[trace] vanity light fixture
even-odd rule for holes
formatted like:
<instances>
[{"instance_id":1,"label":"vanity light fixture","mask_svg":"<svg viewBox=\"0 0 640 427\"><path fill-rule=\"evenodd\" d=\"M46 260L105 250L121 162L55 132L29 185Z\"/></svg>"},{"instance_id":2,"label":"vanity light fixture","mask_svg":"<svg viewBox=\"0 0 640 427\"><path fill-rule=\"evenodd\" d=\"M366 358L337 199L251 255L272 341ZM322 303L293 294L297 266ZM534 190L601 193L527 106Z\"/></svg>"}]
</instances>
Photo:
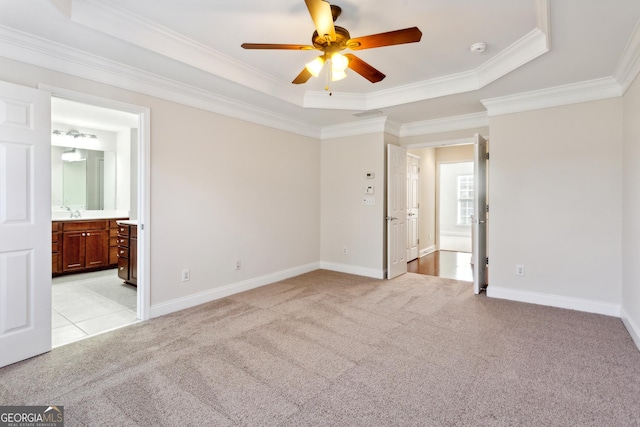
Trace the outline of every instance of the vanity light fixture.
<instances>
[{"instance_id":1,"label":"vanity light fixture","mask_svg":"<svg viewBox=\"0 0 640 427\"><path fill-rule=\"evenodd\" d=\"M88 134L82 133L76 130L70 130L66 131L54 129L52 132L53 135L64 136L69 136L75 138L93 139L97 139L97 135L93 134Z\"/></svg>"},{"instance_id":2,"label":"vanity light fixture","mask_svg":"<svg viewBox=\"0 0 640 427\"><path fill-rule=\"evenodd\" d=\"M70 162L74 162L86 160L86 158L83 158L82 154L74 148L72 148L72 149L64 151L61 156L61 160L63 161Z\"/></svg>"}]
</instances>

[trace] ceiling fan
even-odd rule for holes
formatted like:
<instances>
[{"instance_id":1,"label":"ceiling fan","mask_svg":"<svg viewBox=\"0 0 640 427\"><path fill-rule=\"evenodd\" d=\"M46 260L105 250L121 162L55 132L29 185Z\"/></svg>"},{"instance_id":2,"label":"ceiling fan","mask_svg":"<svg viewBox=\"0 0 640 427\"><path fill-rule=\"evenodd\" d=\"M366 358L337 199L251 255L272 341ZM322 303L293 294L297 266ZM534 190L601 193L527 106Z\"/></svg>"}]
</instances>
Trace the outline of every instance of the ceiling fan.
<instances>
[{"instance_id":1,"label":"ceiling fan","mask_svg":"<svg viewBox=\"0 0 640 427\"><path fill-rule=\"evenodd\" d=\"M294 84L302 84L307 82L312 76L317 77L322 69L325 62L330 61L332 66L327 70L331 80L335 81L346 77L345 71L347 67L373 83L383 80L386 75L351 53L343 54L339 53L345 49L360 50L409 43L419 42L423 33L416 27L409 28L365 36L352 39L349 33L345 28L334 25L335 20L339 17L342 11L339 6L333 5L324 0L304 0L316 28L312 38L312 45L280 44L245 43L240 46L245 49L313 50L324 52L308 64L292 82Z\"/></svg>"}]
</instances>

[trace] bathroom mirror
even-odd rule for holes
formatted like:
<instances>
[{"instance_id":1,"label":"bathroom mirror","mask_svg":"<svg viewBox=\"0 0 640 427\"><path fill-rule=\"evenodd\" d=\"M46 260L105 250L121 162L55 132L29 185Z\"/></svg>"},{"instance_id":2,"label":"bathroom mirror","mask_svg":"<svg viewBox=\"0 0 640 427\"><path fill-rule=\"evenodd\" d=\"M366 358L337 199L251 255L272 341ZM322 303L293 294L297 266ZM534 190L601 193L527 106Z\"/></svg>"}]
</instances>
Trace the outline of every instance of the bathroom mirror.
<instances>
[{"instance_id":1,"label":"bathroom mirror","mask_svg":"<svg viewBox=\"0 0 640 427\"><path fill-rule=\"evenodd\" d=\"M115 153L88 149L75 149L70 147L52 146L52 207L56 210L68 208L72 210L96 210L115 209L116 166ZM72 156L68 155L73 152Z\"/></svg>"}]
</instances>

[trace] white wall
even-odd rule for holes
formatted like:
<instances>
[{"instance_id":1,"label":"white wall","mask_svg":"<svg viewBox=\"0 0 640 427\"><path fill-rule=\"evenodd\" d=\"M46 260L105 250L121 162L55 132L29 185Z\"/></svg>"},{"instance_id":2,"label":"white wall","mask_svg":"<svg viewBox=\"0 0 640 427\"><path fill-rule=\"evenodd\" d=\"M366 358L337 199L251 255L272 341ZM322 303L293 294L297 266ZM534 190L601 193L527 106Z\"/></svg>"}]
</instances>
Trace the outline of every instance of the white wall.
<instances>
[{"instance_id":1,"label":"white wall","mask_svg":"<svg viewBox=\"0 0 640 427\"><path fill-rule=\"evenodd\" d=\"M321 144L321 261L325 268L368 276L382 278L384 274L384 211L384 167L385 137L383 133L372 134L323 140ZM363 206L364 185L373 185L375 189L374 197L376 202L374 206ZM375 172L375 179L365 179L366 172ZM343 247L347 247L347 255L343 254Z\"/></svg>"},{"instance_id":2,"label":"white wall","mask_svg":"<svg viewBox=\"0 0 640 427\"><path fill-rule=\"evenodd\" d=\"M320 146L317 140L225 117L209 112L5 59L0 58L0 79L33 88L42 83L151 108L151 221L148 228L151 245L151 299L152 313L166 312L250 285L317 267L320 256ZM184 283L179 280L182 268L191 268L191 281ZM241 258L242 270L235 271L235 258Z\"/></svg>"},{"instance_id":3,"label":"white wall","mask_svg":"<svg viewBox=\"0 0 640 427\"><path fill-rule=\"evenodd\" d=\"M605 100L494 117L490 119L491 136L490 185L490 216L489 241L490 253L488 296L504 297L615 315L619 312L621 294L622 138L622 98ZM525 264L526 276L515 276L516 264Z\"/></svg>"},{"instance_id":4,"label":"white wall","mask_svg":"<svg viewBox=\"0 0 640 427\"><path fill-rule=\"evenodd\" d=\"M639 218L640 214L640 119L640 79L636 79L624 96L624 123L623 178L622 267L622 317L633 338L640 349L640 222Z\"/></svg>"}]
</instances>

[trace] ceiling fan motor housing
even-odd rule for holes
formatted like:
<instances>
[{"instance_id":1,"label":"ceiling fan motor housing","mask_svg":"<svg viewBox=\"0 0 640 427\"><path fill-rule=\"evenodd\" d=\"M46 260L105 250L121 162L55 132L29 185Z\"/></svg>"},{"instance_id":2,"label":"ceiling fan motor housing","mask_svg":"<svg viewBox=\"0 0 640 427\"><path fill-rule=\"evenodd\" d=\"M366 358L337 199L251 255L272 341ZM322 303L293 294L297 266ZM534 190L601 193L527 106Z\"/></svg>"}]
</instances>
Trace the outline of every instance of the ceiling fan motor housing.
<instances>
[{"instance_id":1,"label":"ceiling fan motor housing","mask_svg":"<svg viewBox=\"0 0 640 427\"><path fill-rule=\"evenodd\" d=\"M324 36L320 36L317 31L314 31L312 38L312 43L314 47L327 53L333 53L345 49L350 38L349 32L344 28L339 26L335 26L336 40L334 41L330 41L326 40Z\"/></svg>"}]
</instances>

